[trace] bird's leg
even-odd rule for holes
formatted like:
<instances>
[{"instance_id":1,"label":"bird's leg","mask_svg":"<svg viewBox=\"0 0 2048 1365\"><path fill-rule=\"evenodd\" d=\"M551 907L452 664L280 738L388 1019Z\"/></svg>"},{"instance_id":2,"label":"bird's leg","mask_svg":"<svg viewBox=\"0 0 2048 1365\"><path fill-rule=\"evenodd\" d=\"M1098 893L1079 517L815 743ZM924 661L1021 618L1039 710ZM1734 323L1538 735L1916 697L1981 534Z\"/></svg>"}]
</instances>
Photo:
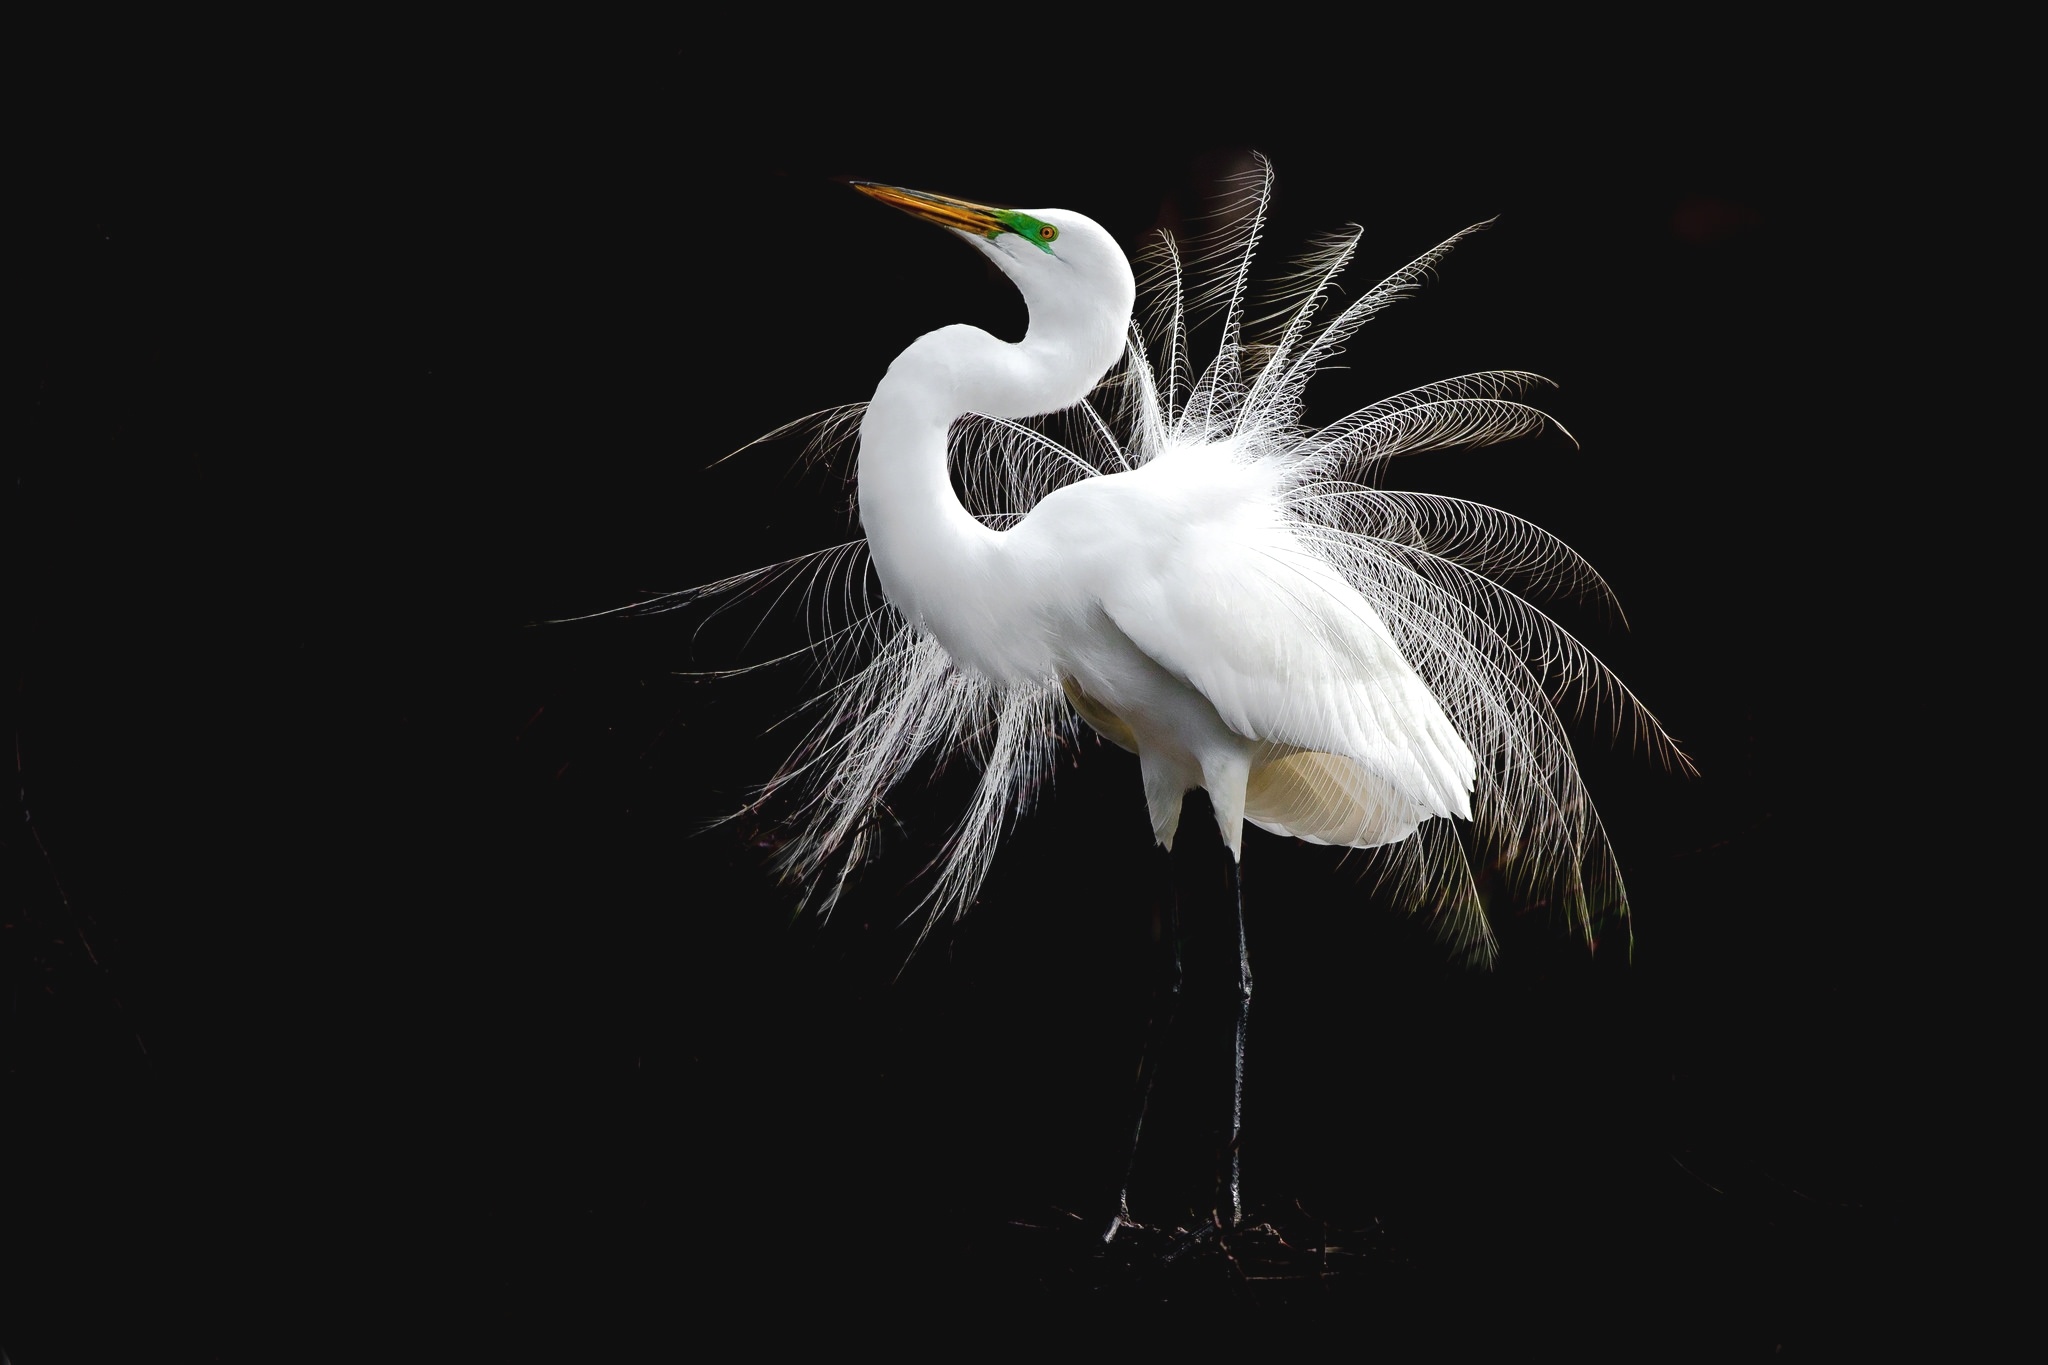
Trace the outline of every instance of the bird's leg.
<instances>
[{"instance_id":1,"label":"bird's leg","mask_svg":"<svg viewBox=\"0 0 2048 1365\"><path fill-rule=\"evenodd\" d=\"M1101 1239L1109 1243L1120 1229L1131 1222L1128 1204L1129 1187L1148 1104L1161 1062L1166 1040L1172 1029L1182 985L1178 906L1169 898L1163 913L1162 933L1163 971L1155 979L1150 1006L1150 1016L1138 1070L1131 1136L1116 1199L1116 1206Z\"/></svg>"},{"instance_id":2,"label":"bird's leg","mask_svg":"<svg viewBox=\"0 0 2048 1365\"><path fill-rule=\"evenodd\" d=\"M1223 1206L1218 1212L1225 1228L1236 1228L1242 1217L1240 1182L1240 1141L1247 1027L1252 984L1244 917L1240 865L1232 858L1229 869L1236 928L1236 983L1232 1103L1225 1171L1219 1201Z\"/></svg>"},{"instance_id":3,"label":"bird's leg","mask_svg":"<svg viewBox=\"0 0 2048 1365\"><path fill-rule=\"evenodd\" d=\"M1205 970L1225 978L1222 998L1211 997L1221 1009L1204 1017L1223 1027L1222 1010L1227 1010L1232 1049L1229 1108L1221 1123L1208 1129L1216 1135L1210 1210L1215 1225L1226 1230L1237 1227L1241 1217L1240 1146L1247 1024L1252 987L1237 856L1222 837L1208 792L1189 792L1174 847L1176 892L1187 915L1200 918L1203 928L1189 932L1205 936L1213 946L1204 954Z\"/></svg>"}]
</instances>

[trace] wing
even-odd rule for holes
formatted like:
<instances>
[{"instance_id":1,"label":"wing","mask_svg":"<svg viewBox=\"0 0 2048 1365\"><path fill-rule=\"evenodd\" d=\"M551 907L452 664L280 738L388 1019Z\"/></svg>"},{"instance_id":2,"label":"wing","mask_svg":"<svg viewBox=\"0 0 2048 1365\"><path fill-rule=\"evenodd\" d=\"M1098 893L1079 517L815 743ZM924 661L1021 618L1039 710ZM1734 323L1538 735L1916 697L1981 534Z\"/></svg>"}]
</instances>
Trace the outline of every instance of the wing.
<instances>
[{"instance_id":1,"label":"wing","mask_svg":"<svg viewBox=\"0 0 2048 1365\"><path fill-rule=\"evenodd\" d=\"M1267 825L1327 842L1385 842L1402 837L1429 815L1470 817L1476 760L1370 604L1335 570L1304 550L1285 527L1251 513L1208 522L1175 539L1171 559L1101 586L1098 600L1113 622L1148 656L1202 694L1232 731L1266 744L1266 763L1282 763L1305 753L1348 759L1364 772L1350 775L1328 765L1294 763L1294 770L1254 775L1254 791L1265 781ZM1348 804L1353 814L1307 817L1308 809L1332 802Z\"/></svg>"}]
</instances>

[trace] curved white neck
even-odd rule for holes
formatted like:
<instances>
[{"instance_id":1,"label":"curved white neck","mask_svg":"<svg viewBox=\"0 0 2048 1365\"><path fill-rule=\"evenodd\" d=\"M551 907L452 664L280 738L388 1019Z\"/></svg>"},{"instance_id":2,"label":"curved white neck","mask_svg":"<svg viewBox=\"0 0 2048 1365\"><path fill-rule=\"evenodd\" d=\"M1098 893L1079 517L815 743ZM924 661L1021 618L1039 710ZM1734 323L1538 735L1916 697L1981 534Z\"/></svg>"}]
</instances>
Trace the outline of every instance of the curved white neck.
<instances>
[{"instance_id":1,"label":"curved white neck","mask_svg":"<svg viewBox=\"0 0 2048 1365\"><path fill-rule=\"evenodd\" d=\"M1080 402L1121 353L1130 310L1128 294L1103 306L1075 309L1030 298L1032 321L1022 341L1008 344L975 327L955 324L924 335L898 356L878 386L862 421L857 494L863 528L884 591L899 610L931 631L957 662L999 682L1049 677L1052 666L1029 594L1021 592L1001 534L981 524L959 503L948 472L947 439L952 422L968 413L1018 419L1058 411Z\"/></svg>"},{"instance_id":2,"label":"curved white neck","mask_svg":"<svg viewBox=\"0 0 2048 1365\"><path fill-rule=\"evenodd\" d=\"M858 467L858 508L871 556L887 597L906 616L931 630L957 661L993 677L1006 674L996 646L1008 623L991 619L992 609L1006 600L990 579L1001 574L1001 534L981 524L958 501L948 471L948 432L955 419L971 411L993 412L1000 384L988 384L1017 365L1016 348L972 327L954 326L923 336L896 359L874 394L862 422Z\"/></svg>"}]
</instances>

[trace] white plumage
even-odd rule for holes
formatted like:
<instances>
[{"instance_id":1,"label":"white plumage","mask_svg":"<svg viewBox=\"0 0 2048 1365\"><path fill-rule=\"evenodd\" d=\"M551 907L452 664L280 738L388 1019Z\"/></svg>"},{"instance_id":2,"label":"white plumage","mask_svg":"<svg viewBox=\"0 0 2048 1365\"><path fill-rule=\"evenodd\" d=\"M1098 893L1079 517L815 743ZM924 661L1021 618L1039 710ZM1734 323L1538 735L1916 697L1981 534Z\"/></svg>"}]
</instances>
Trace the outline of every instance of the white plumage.
<instances>
[{"instance_id":1,"label":"white plumage","mask_svg":"<svg viewBox=\"0 0 2048 1365\"><path fill-rule=\"evenodd\" d=\"M1191 285L1177 242L1163 238L1147 253L1151 337L1131 324L1138 283L1123 250L1098 224L1062 209L1012 211L871 185L866 193L955 230L996 262L1024 295L1031 321L1018 344L958 324L921 336L894 361L869 403L793 423L836 458L857 419L860 540L645 605L772 586L799 575L821 605L816 652L830 679L808 738L763 794L795 803L784 870L830 906L849 872L866 859L884 797L920 761L964 749L977 753L983 775L924 902L933 919L970 905L993 862L1001 831L1038 789L1075 717L1139 757L1154 832L1170 847L1186 791L1205 787L1233 856L1245 821L1312 842L1385 849L1382 885L1444 919L1454 942L1484 960L1494 950L1472 869L1484 864L1521 895L1562 904L1588 939L1627 909L1619 875L1565 738L1555 701L1609 711L1669 761L1685 762L1659 727L1588 651L1518 594L1555 591L1606 598L1606 586L1570 548L1510 514L1462 500L1371 487L1374 468L1397 454L1531 435L1550 421L1520 400L1539 377L1499 370L1422 385L1317 430L1301 424L1303 388L1370 317L1418 285L1463 232L1343 305L1334 286L1360 243L1355 229L1307 253L1265 305L1266 330L1250 335L1251 266L1272 184L1263 161L1242 184L1202 262L1214 275ZM1197 376L1188 360L1189 332L1203 310L1221 318L1219 353ZM886 600L869 600L859 566L864 549Z\"/></svg>"}]
</instances>

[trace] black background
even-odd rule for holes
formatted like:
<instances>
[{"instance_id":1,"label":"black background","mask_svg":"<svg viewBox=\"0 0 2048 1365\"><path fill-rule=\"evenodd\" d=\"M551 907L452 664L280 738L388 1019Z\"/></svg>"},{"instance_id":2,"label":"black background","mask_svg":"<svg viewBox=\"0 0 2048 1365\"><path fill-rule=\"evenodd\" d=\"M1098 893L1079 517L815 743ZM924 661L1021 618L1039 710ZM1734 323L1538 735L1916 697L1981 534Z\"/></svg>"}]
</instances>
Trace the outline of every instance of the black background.
<instances>
[{"instance_id":1,"label":"black background","mask_svg":"<svg viewBox=\"0 0 2048 1365\"><path fill-rule=\"evenodd\" d=\"M1217 1287L1179 1311L1329 1310L1367 1341L1821 1359L1976 1330L1975 1176L1951 1145L1976 1109L1973 961L1986 945L1942 925L1975 899L1919 850L1949 799L1926 771L1941 742L1900 720L1924 684L1890 631L1903 593L1867 553L1874 470L1902 453L1894 409L1922 373L1904 341L1924 197L1912 121L1815 76L1820 41L1759 59L1741 32L1632 45L1623 64L1518 51L1476 66L1452 34L1374 36L1340 68L1297 35L1289 62L1050 30L1055 62L965 46L915 53L794 35L304 35L237 59L228 34L66 43L31 128L30 398L9 516L15 730L26 817L6 834L7 1252L0 1342L15 1360L289 1357L351 1347L447 1359L484 1344L681 1355L710 1324L749 1320L771 1336L855 1321L906 1334L967 1308L982 1329L1173 1299L1155 1286L1099 1285L1040 1228L1099 1209L1142 1026L1148 930L1160 892L1132 759L1089 741L1013 838L978 909L910 954L917 874L966 794L959 772L902 798L903 840L827 924L800 917L766 865L775 829L731 813L795 742L772 724L810 691L800 666L716 681L691 674L773 655L799 626L752 610L537 626L700 583L844 536L845 470L799 471L788 443L712 463L783 421L864 396L910 338L957 319L1016 335L1022 307L973 254L843 188L850 177L1090 213L1128 244L1185 218L1254 149L1278 168L1269 253L1355 220L1367 229L1354 289L1488 216L1427 291L1371 323L1314 393L1322 420L1415 382L1492 366L1538 370L1561 384L1545 405L1578 437L1412 461L1399 483L1478 496L1555 530L1608 576L1632 628L1571 616L1698 763L1687 780L1586 733L1582 755L1633 893L1633 962L1513 918L1500 970L1474 978L1332 858L1252 832L1245 855L1255 1001L1244 1165L1250 1199L1386 1238L1383 1262L1313 1291Z\"/></svg>"}]
</instances>

